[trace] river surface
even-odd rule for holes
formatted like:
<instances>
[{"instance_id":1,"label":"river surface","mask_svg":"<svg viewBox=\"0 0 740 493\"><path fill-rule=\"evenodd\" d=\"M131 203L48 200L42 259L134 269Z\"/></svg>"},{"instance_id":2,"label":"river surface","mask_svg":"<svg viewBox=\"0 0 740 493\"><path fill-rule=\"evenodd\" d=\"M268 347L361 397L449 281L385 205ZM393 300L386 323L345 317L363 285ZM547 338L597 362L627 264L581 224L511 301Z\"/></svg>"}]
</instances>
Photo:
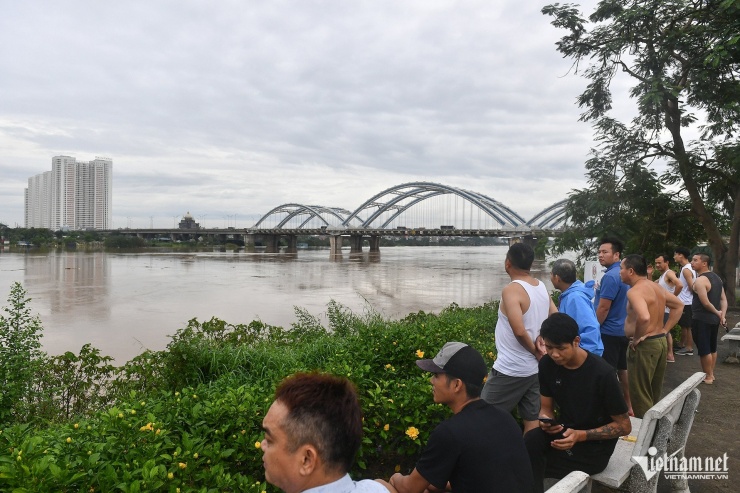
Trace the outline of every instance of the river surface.
<instances>
[{"instance_id":1,"label":"river surface","mask_svg":"<svg viewBox=\"0 0 740 493\"><path fill-rule=\"evenodd\" d=\"M44 328L43 349L49 353L78 352L83 344L90 343L121 364L147 349L164 350L171 335L193 318L204 321L216 316L232 324L245 323L258 319L269 324L288 327L295 319L294 306L301 307L326 322L325 312L329 300L335 300L360 315L366 310L374 310L389 318L400 318L417 311L437 312L454 302L462 306L473 306L497 299L509 279L504 270L505 246L482 247L385 247L377 257L366 253L356 256L345 252L339 259L331 259L328 250L301 250L295 255L235 252L182 252L150 251L138 253L82 252L16 253L0 251L0 306L5 307L12 282L20 282L31 297L31 311L40 317ZM552 289L545 262L536 262L531 271Z\"/></svg>"}]
</instances>

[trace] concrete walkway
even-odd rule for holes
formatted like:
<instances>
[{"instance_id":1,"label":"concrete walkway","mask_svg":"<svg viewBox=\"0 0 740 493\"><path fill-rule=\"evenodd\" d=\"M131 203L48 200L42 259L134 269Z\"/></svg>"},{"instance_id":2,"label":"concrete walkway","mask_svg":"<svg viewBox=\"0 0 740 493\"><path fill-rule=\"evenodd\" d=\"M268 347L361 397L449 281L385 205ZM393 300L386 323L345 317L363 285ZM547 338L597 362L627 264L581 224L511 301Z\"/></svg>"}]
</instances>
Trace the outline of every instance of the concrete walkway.
<instances>
[{"instance_id":1,"label":"concrete walkway","mask_svg":"<svg viewBox=\"0 0 740 493\"><path fill-rule=\"evenodd\" d=\"M716 380L713 385L702 384L699 388L701 392L701 399L685 452L685 457L720 457L727 452L729 468L729 480L688 480L691 493L727 493L740 491L740 364L727 364L723 363L729 352L728 344L719 340L718 345L718 362L715 370ZM693 356L675 356L676 363L668 363L663 390L663 396L669 392L696 371L702 371L696 350ZM728 327L734 327L740 320L740 311L728 313ZM658 489L660 493L670 492L667 482L661 482ZM720 327L719 339L725 334L724 329Z\"/></svg>"}]
</instances>

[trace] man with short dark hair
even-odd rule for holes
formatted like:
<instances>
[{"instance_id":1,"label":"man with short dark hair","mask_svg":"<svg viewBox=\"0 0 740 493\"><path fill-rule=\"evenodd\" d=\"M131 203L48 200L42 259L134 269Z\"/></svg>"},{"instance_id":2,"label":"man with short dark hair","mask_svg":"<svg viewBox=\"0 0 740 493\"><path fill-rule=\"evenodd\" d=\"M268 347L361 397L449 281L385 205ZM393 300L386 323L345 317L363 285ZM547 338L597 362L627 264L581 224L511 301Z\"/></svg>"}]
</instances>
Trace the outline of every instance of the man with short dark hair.
<instances>
[{"instance_id":1,"label":"man with short dark hair","mask_svg":"<svg viewBox=\"0 0 740 493\"><path fill-rule=\"evenodd\" d=\"M604 347L601 338L599 325L592 302L593 290L585 287L582 281L576 279L576 265L569 259L558 259L552 264L551 279L553 286L561 292L558 308L559 312L571 316L577 323L579 328L580 346L584 349L599 356L603 354Z\"/></svg>"},{"instance_id":2,"label":"man with short dark hair","mask_svg":"<svg viewBox=\"0 0 740 493\"><path fill-rule=\"evenodd\" d=\"M534 258L534 250L526 243L515 243L508 250L505 262L505 269L512 282L503 289L495 332L497 357L482 392L482 398L487 402L508 411L518 408L519 416L523 419L524 433L538 426L539 398L537 371L537 363L544 353L544 349L537 346L540 326L546 317L557 310L544 283L531 276L530 271Z\"/></svg>"},{"instance_id":3,"label":"man with short dark hair","mask_svg":"<svg viewBox=\"0 0 740 493\"><path fill-rule=\"evenodd\" d=\"M661 254L656 257L655 262L655 267L657 271L661 273L660 278L654 282L675 296L679 296L683 287L683 283L679 280L674 272L670 268L670 260L667 255ZM676 361L673 354L673 340L671 332L672 326L666 334L666 339L668 347L667 358L667 362L671 363ZM666 307L664 315L664 323L668 321L669 308ZM649 270L648 272L648 279L651 278Z\"/></svg>"},{"instance_id":4,"label":"man with short dark hair","mask_svg":"<svg viewBox=\"0 0 740 493\"><path fill-rule=\"evenodd\" d=\"M487 372L487 367L480 353L466 344L458 342L448 342L433 359L416 360L417 365L423 370L433 373L431 380L434 402L448 406L455 415L436 426L414 469L409 475L395 474L389 479L389 489L404 493L440 492L450 489L456 493L526 492L532 489L532 473L520 429L511 414L480 399L480 391Z\"/></svg>"},{"instance_id":5,"label":"man with short dark hair","mask_svg":"<svg viewBox=\"0 0 740 493\"><path fill-rule=\"evenodd\" d=\"M353 482L348 474L361 443L362 431L362 414L354 386L347 379L326 374L310 373L300 373L284 380L276 390L275 398L263 421L264 438L261 443L266 480L287 493L298 493L317 488L323 493L387 493L388 489L380 482L369 480Z\"/></svg>"},{"instance_id":6,"label":"man with short dark hair","mask_svg":"<svg viewBox=\"0 0 740 493\"><path fill-rule=\"evenodd\" d=\"M544 491L543 481L545 477L561 478L576 470L592 474L602 471L607 465L620 436L628 435L631 430L631 424L621 389L613 368L602 359L584 350L579 344L578 326L574 319L562 313L551 314L543 323L541 333L548 354L539 361L539 374L541 398L540 426L524 435L535 479L534 492ZM559 416L556 420L555 409L559 409Z\"/></svg>"},{"instance_id":7,"label":"man with short dark hair","mask_svg":"<svg viewBox=\"0 0 740 493\"><path fill-rule=\"evenodd\" d=\"M633 412L630 398L626 356L628 343L624 330L626 316L627 294L629 287L620 280L619 273L621 257L624 246L623 242L617 238L605 237L600 240L598 254L598 262L607 269L596 288L594 302L597 318L600 324L600 330L604 347L603 357L616 371L630 414Z\"/></svg>"},{"instance_id":8,"label":"man with short dark hair","mask_svg":"<svg viewBox=\"0 0 740 493\"><path fill-rule=\"evenodd\" d=\"M647 278L647 263L643 256L635 254L625 256L621 263L620 274L621 280L629 286L625 335L630 338L627 360L629 375L630 393L634 415L640 419L660 399L666 366L667 346L665 335L678 321L682 312L683 305L679 299ZM668 319L663 318L666 306L669 310Z\"/></svg>"},{"instance_id":9,"label":"man with short dark hair","mask_svg":"<svg viewBox=\"0 0 740 493\"><path fill-rule=\"evenodd\" d=\"M690 263L691 257L689 248L684 247L677 247L674 252L674 260L680 265L680 275L678 276L682 283L682 291L677 295L684 305L683 312L681 317L678 323L681 327L681 347L674 353L677 355L693 355L694 350L694 346L692 334L692 319L693 283L697 276Z\"/></svg>"},{"instance_id":10,"label":"man with short dark hair","mask_svg":"<svg viewBox=\"0 0 740 493\"><path fill-rule=\"evenodd\" d=\"M697 276L693 286L694 293L692 307L692 330L693 340L696 345L703 371L706 375L703 383L714 384L714 370L716 365L718 328L720 324L726 326L726 315L728 304L722 280L716 273L709 271L710 257L705 254L695 254L692 258L691 264Z\"/></svg>"}]
</instances>

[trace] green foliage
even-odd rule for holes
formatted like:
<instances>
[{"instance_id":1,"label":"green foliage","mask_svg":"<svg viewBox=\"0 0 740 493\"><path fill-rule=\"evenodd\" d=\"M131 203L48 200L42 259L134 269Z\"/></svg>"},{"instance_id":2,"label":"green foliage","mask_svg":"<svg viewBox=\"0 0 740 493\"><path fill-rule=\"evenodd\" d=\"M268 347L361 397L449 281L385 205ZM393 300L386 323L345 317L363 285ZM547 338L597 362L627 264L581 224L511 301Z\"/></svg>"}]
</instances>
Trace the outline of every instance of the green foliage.
<instances>
[{"instance_id":1,"label":"green foliage","mask_svg":"<svg viewBox=\"0 0 740 493\"><path fill-rule=\"evenodd\" d=\"M40 341L43 329L39 318L31 314L29 303L30 299L20 283L15 282L12 286L7 300L9 305L4 308L7 315L0 314L0 388L0 424L11 421L27 421L30 417L32 391L43 356Z\"/></svg>"},{"instance_id":2,"label":"green foliage","mask_svg":"<svg viewBox=\"0 0 740 493\"><path fill-rule=\"evenodd\" d=\"M105 237L104 246L107 248L141 248L147 245L147 243L145 239L134 236L115 234L115 233Z\"/></svg>"},{"instance_id":3,"label":"green foliage","mask_svg":"<svg viewBox=\"0 0 740 493\"><path fill-rule=\"evenodd\" d=\"M625 180L621 189L615 190L619 199L633 187L639 194L656 189L655 184L661 185L653 201L638 196L637 222L622 219L633 211L617 211L624 215L608 217L629 234L636 236L623 238L638 248L650 249L665 232L664 244L673 241L666 236L673 230L672 220L689 213L700 226L702 235L711 245L719 275L723 278L730 303L734 303L734 282L740 235L740 169L738 162L740 119L740 80L738 68L740 57L740 6L737 0L710 0L699 2L687 0L602 0L587 20L572 4L553 4L544 8L543 13L554 18L551 24L568 32L557 44L557 50L574 61L574 66L589 82L577 102L583 110L580 120L593 122L599 149L595 154L605 179ZM628 125L607 116L612 107L612 81L618 77L627 77L631 86L629 92L636 104L637 113ZM574 217L586 211L597 214L602 220L611 209L608 188L600 188L589 206L577 202L590 197L585 191L578 191L569 203L569 214ZM661 183L644 170L655 163L668 166ZM665 184L677 184L677 196L668 198L661 190ZM687 141L685 135L692 132L701 136L697 141ZM634 180L633 186L627 186L627 180ZM654 225L658 235L649 232Z\"/></svg>"},{"instance_id":4,"label":"green foliage","mask_svg":"<svg viewBox=\"0 0 740 493\"><path fill-rule=\"evenodd\" d=\"M88 414L92 411L99 410L112 403L112 396L107 388L115 369L111 363L112 357L102 356L99 349L93 347L89 344L85 344L77 355L69 351L64 354L44 359L39 366L34 393L34 418L52 421L61 421Z\"/></svg>"},{"instance_id":5,"label":"green foliage","mask_svg":"<svg viewBox=\"0 0 740 493\"><path fill-rule=\"evenodd\" d=\"M61 404L62 416L78 416L57 424L18 424L0 429L0 491L176 491L276 491L264 484L260 449L261 423L279 381L298 371L321 371L346 376L357 385L364 414L364 439L353 476L362 477L368 467L376 474L389 476L397 465L410 466L436 424L450 414L447 408L433 403L427 374L420 372L414 360L434 354L448 340L464 341L476 347L491 364L495 356L494 329L497 317L497 303L466 309L453 304L437 315L419 312L397 321L387 321L371 310L359 316L332 300L327 309L327 328L304 310L297 309L297 321L289 330L256 322L246 325L233 325L214 318L204 323L192 320L174 336L166 351L145 353L110 374L109 360L85 345L78 356L68 353L50 361L48 389L69 385L70 391L42 402ZM83 410L84 399L92 399L95 405ZM71 374L63 373L64 361Z\"/></svg>"},{"instance_id":6,"label":"green foliage","mask_svg":"<svg viewBox=\"0 0 740 493\"><path fill-rule=\"evenodd\" d=\"M608 154L596 153L586 164L589 187L571 192L566 207L566 216L571 227L555 240L553 251L561 254L566 251L577 251L581 260L595 257L598 239L605 236L615 236L625 241L625 253L641 253L651 260L658 254L682 245L695 245L703 235L703 230L690 216L690 204L666 192L655 172L643 165Z\"/></svg>"},{"instance_id":7,"label":"green foliage","mask_svg":"<svg viewBox=\"0 0 740 493\"><path fill-rule=\"evenodd\" d=\"M0 223L0 236L4 237L11 246L23 241L38 247L46 247L55 243L56 239L54 234L51 230L44 228L10 228Z\"/></svg>"}]
</instances>

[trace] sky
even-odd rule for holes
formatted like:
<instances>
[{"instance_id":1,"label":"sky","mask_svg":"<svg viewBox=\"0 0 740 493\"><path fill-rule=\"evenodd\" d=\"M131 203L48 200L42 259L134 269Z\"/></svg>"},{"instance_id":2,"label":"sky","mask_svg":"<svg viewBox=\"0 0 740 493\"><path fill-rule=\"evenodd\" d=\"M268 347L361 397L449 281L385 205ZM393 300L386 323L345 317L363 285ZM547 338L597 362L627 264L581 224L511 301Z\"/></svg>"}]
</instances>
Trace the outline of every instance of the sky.
<instances>
[{"instance_id":1,"label":"sky","mask_svg":"<svg viewBox=\"0 0 740 493\"><path fill-rule=\"evenodd\" d=\"M250 227L260 215L285 202L355 209L376 193L405 182L428 181L478 192L500 201L527 219L586 184L583 166L594 143L590 124L577 121L581 112L574 101L587 83L554 48L562 35L540 11L546 2L451 0L328 0L258 1L128 0L124 2L0 0L0 223L23 226L23 195L29 177L50 170L52 156L69 155L86 162L100 155L113 159L113 227L169 227L188 211L207 227Z\"/></svg>"}]
</instances>

